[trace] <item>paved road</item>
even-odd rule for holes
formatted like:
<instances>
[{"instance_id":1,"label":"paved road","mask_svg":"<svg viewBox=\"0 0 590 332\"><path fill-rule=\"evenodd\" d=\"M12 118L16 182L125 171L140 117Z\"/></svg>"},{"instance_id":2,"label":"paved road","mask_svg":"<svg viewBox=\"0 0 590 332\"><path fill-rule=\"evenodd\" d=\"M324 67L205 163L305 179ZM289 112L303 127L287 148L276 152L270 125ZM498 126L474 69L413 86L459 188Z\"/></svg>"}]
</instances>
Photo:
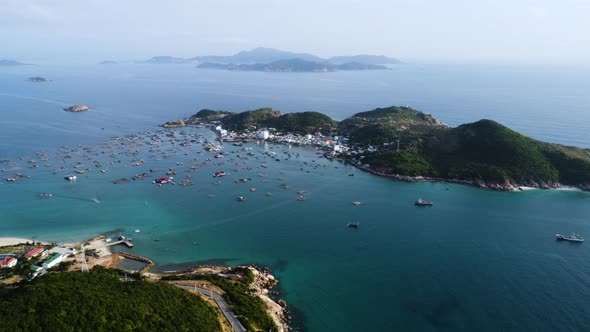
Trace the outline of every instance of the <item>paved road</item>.
<instances>
[{"instance_id":1,"label":"paved road","mask_svg":"<svg viewBox=\"0 0 590 332\"><path fill-rule=\"evenodd\" d=\"M199 292L207 296L212 297L226 318L232 326L233 331L238 332L248 332L239 321L233 311L229 306L225 300L219 295L209 290L193 286L187 286L174 284L178 287L185 289L197 290Z\"/></svg>"}]
</instances>

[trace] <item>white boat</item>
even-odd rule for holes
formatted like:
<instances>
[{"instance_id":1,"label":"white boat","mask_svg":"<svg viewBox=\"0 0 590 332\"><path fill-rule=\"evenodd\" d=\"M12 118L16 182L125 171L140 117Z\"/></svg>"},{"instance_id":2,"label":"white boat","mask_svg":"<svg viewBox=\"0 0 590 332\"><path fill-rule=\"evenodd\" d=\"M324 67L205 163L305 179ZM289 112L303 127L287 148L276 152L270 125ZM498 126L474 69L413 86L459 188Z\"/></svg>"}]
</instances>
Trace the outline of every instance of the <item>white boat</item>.
<instances>
[{"instance_id":1,"label":"white boat","mask_svg":"<svg viewBox=\"0 0 590 332\"><path fill-rule=\"evenodd\" d=\"M569 236L558 234L556 234L557 241L558 240L562 240L574 242L584 242L584 240L579 234L571 233L571 235Z\"/></svg>"},{"instance_id":2,"label":"white boat","mask_svg":"<svg viewBox=\"0 0 590 332\"><path fill-rule=\"evenodd\" d=\"M73 175L68 175L64 177L64 179L69 181L73 181L77 180L77 176Z\"/></svg>"},{"instance_id":3,"label":"white boat","mask_svg":"<svg viewBox=\"0 0 590 332\"><path fill-rule=\"evenodd\" d=\"M433 205L432 201L421 199L423 198L421 198L416 201L415 200L415 205L420 206L431 206Z\"/></svg>"}]
</instances>

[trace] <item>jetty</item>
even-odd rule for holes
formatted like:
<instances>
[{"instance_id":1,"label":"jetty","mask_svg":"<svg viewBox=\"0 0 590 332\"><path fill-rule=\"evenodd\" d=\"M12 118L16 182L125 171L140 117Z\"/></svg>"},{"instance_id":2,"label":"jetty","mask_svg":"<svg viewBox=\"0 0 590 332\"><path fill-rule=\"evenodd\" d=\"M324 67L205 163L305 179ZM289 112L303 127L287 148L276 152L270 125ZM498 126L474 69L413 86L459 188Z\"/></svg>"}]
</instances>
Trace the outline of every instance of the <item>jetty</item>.
<instances>
[{"instance_id":1,"label":"jetty","mask_svg":"<svg viewBox=\"0 0 590 332\"><path fill-rule=\"evenodd\" d=\"M127 246L129 248L133 248L133 243L127 239L122 239L120 240L115 242L107 243L106 246L109 247L114 245L123 244Z\"/></svg>"}]
</instances>

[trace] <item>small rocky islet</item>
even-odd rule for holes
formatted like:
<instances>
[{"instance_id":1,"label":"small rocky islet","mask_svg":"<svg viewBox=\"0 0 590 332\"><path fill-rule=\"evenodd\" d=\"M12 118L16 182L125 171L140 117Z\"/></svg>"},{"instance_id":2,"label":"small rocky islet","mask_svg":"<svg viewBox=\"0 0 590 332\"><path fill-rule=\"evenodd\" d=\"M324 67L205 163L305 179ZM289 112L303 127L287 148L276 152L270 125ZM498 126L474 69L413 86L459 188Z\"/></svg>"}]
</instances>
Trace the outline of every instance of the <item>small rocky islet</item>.
<instances>
[{"instance_id":1,"label":"small rocky islet","mask_svg":"<svg viewBox=\"0 0 590 332\"><path fill-rule=\"evenodd\" d=\"M89 111L90 110L93 108L87 105L74 105L66 108L64 108L64 111L76 113Z\"/></svg>"},{"instance_id":2,"label":"small rocky islet","mask_svg":"<svg viewBox=\"0 0 590 332\"><path fill-rule=\"evenodd\" d=\"M28 78L29 83L30 82L39 83L43 83L48 82L48 79L47 79L43 77L35 76L37 77L32 77Z\"/></svg>"}]
</instances>

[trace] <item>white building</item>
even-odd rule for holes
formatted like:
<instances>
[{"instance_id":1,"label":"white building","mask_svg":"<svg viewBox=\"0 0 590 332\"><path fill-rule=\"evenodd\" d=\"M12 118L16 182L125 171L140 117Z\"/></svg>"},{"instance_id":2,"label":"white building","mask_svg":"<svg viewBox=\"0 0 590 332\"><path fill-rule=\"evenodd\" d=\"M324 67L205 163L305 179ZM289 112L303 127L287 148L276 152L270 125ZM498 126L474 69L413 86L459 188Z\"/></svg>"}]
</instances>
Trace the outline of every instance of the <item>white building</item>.
<instances>
[{"instance_id":1,"label":"white building","mask_svg":"<svg viewBox=\"0 0 590 332\"><path fill-rule=\"evenodd\" d=\"M263 130L260 134L260 138L264 140L267 140L270 136L270 134L268 130Z\"/></svg>"},{"instance_id":2,"label":"white building","mask_svg":"<svg viewBox=\"0 0 590 332\"><path fill-rule=\"evenodd\" d=\"M65 257L65 256L58 253L52 255L48 260L43 263L43 268L46 270L51 268L57 265L63 261Z\"/></svg>"}]
</instances>

